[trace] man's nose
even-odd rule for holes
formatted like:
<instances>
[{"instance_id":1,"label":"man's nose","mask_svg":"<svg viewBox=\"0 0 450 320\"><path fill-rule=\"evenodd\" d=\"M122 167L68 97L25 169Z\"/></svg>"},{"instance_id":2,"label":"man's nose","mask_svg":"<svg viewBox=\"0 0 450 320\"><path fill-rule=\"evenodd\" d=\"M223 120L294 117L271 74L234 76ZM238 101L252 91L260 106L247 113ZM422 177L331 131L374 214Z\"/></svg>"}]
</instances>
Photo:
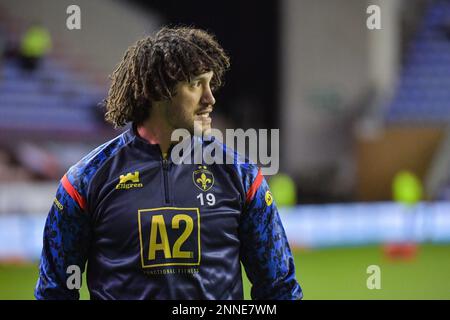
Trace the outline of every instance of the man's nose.
<instances>
[{"instance_id":1,"label":"man's nose","mask_svg":"<svg viewBox=\"0 0 450 320\"><path fill-rule=\"evenodd\" d=\"M216 101L210 87L208 86L207 86L203 93L202 99L202 103L204 104L211 105L211 106L215 104Z\"/></svg>"}]
</instances>

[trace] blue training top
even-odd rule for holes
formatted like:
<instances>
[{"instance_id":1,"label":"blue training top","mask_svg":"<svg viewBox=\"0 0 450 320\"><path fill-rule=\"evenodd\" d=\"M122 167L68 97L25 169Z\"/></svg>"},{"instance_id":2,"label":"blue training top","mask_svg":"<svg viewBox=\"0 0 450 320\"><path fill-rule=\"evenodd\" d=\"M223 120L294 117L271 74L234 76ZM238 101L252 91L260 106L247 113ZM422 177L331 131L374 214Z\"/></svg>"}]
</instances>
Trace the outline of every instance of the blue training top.
<instances>
[{"instance_id":1,"label":"blue training top","mask_svg":"<svg viewBox=\"0 0 450 320\"><path fill-rule=\"evenodd\" d=\"M71 275L69 266L76 265L83 273L87 261L87 283L91 299L243 299L241 261L252 284L251 295L253 299L302 299L302 290L295 278L294 262L277 209L261 171L252 163L216 164L176 164L162 157L159 145L152 145L137 135L134 127L95 149L67 171L61 181L46 221L39 277L35 290L36 299L79 299L78 289L69 289L67 281ZM225 153L231 151L215 140L211 142L202 141L203 145L217 142Z\"/></svg>"}]
</instances>

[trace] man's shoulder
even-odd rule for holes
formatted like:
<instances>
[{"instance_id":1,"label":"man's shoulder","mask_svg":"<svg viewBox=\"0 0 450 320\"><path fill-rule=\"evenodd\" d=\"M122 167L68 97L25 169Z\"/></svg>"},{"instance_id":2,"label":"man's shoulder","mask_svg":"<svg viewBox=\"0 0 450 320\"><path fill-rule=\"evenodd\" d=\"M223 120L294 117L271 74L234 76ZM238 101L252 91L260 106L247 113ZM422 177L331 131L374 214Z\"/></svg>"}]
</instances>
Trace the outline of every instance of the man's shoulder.
<instances>
[{"instance_id":1,"label":"man's shoulder","mask_svg":"<svg viewBox=\"0 0 450 320\"><path fill-rule=\"evenodd\" d=\"M69 168L65 176L72 185L80 192L85 192L89 184L95 175L105 163L115 155L130 141L125 132L121 134L97 147L90 152L75 164Z\"/></svg>"},{"instance_id":2,"label":"man's shoulder","mask_svg":"<svg viewBox=\"0 0 450 320\"><path fill-rule=\"evenodd\" d=\"M227 157L229 162L225 162L227 167L231 167L234 172L234 176L236 177L241 190L243 191L243 199L246 204L253 199L254 196L264 179L261 170L258 165L245 156L228 146L224 143L219 141L215 141L217 148L221 148L226 159Z\"/></svg>"},{"instance_id":3,"label":"man's shoulder","mask_svg":"<svg viewBox=\"0 0 450 320\"><path fill-rule=\"evenodd\" d=\"M245 155L228 146L220 140L216 139L209 143L215 144L218 149L222 150L222 159L224 164L230 165L233 169L244 182L244 184L247 184L251 181L258 175L259 169L258 165L252 161Z\"/></svg>"}]
</instances>

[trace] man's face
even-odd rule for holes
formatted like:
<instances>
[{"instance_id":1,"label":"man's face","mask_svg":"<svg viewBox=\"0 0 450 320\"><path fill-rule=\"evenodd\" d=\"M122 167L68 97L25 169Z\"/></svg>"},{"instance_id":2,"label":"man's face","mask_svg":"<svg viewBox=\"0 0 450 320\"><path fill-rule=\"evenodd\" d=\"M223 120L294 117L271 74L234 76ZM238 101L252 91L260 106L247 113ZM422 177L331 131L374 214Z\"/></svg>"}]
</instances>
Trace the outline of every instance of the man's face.
<instances>
[{"instance_id":1,"label":"man's face","mask_svg":"<svg viewBox=\"0 0 450 320\"><path fill-rule=\"evenodd\" d=\"M210 87L210 82L213 76L213 72L211 71L199 75L192 78L190 82L184 81L178 83L175 87L176 95L170 100L166 109L166 118L171 126L175 129L182 128L187 129L192 135L194 132L194 124L195 122L196 132L204 132L210 129L212 120L209 114L212 112L215 99ZM200 130L200 124L202 128Z\"/></svg>"}]
</instances>

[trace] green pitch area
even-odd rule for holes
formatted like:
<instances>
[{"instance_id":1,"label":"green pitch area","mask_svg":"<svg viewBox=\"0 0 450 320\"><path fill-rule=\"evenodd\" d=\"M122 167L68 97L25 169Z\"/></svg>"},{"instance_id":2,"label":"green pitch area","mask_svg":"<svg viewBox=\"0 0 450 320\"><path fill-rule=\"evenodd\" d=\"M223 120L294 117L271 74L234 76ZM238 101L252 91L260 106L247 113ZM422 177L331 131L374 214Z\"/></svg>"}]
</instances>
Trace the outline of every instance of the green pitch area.
<instances>
[{"instance_id":1,"label":"green pitch area","mask_svg":"<svg viewBox=\"0 0 450 320\"><path fill-rule=\"evenodd\" d=\"M348 248L337 248L294 252L297 270L297 277L304 291L304 299L311 299L450 299L450 245L421 245L416 257L410 261L392 261L386 258L379 246ZM29 265L0 265L0 299L33 299L33 290L37 276L37 265L31 264ZM381 272L381 289L368 289L366 283L369 276L366 269L370 265L379 265ZM250 285L245 278L245 298L249 299ZM89 295L84 285L81 291L81 299L88 299Z\"/></svg>"}]
</instances>

